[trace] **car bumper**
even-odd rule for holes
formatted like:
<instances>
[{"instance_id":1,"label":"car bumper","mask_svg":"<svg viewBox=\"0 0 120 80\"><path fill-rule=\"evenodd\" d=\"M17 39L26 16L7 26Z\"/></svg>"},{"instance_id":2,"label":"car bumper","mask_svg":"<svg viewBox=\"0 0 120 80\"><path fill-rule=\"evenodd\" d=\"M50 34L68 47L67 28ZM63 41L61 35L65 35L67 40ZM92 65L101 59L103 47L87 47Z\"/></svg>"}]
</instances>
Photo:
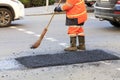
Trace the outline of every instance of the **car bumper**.
<instances>
[{"instance_id":1,"label":"car bumper","mask_svg":"<svg viewBox=\"0 0 120 80\"><path fill-rule=\"evenodd\" d=\"M114 14L114 9L110 8L106 8L98 7L94 7L94 11L95 17L100 19L101 20L113 20L117 18L120 18L120 14Z\"/></svg>"},{"instance_id":2,"label":"car bumper","mask_svg":"<svg viewBox=\"0 0 120 80\"><path fill-rule=\"evenodd\" d=\"M20 2L19 2L15 5L13 6L17 8L14 8L15 14L14 20L22 19L24 17L25 13L23 12L25 12L24 5Z\"/></svg>"}]
</instances>

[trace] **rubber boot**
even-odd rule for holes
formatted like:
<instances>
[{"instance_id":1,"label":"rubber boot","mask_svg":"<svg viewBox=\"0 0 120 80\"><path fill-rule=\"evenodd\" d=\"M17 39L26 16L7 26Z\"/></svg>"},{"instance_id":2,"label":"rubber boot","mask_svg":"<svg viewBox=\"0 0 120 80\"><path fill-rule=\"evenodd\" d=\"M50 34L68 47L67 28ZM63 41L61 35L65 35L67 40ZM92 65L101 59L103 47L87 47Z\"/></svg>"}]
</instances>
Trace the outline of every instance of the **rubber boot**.
<instances>
[{"instance_id":1,"label":"rubber boot","mask_svg":"<svg viewBox=\"0 0 120 80\"><path fill-rule=\"evenodd\" d=\"M83 36L78 36L78 40L79 44L77 47L78 50L86 50L85 45L85 37Z\"/></svg>"},{"instance_id":2,"label":"rubber boot","mask_svg":"<svg viewBox=\"0 0 120 80\"><path fill-rule=\"evenodd\" d=\"M76 41L76 37L70 37L70 47L64 49L64 51L76 51L77 50Z\"/></svg>"}]
</instances>

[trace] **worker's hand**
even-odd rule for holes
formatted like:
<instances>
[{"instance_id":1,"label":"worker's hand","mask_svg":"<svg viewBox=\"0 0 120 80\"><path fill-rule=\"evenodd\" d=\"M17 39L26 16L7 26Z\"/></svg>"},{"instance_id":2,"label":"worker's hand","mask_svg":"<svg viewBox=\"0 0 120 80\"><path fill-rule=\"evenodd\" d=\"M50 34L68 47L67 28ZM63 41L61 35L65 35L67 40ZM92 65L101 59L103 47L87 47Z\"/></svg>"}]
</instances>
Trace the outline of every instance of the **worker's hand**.
<instances>
[{"instance_id":1,"label":"worker's hand","mask_svg":"<svg viewBox=\"0 0 120 80\"><path fill-rule=\"evenodd\" d=\"M62 12L61 7L55 7L54 12Z\"/></svg>"}]
</instances>

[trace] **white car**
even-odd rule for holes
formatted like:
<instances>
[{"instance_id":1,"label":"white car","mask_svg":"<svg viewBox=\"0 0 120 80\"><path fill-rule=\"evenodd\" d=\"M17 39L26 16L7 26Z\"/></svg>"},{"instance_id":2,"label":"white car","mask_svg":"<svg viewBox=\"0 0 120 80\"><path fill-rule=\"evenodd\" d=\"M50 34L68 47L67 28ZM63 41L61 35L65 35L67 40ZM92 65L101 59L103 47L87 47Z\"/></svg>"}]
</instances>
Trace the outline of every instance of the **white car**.
<instances>
[{"instance_id":1,"label":"white car","mask_svg":"<svg viewBox=\"0 0 120 80\"><path fill-rule=\"evenodd\" d=\"M5 27L10 25L11 23L11 21L17 20L23 18L24 16L24 5L18 0L0 0L0 27Z\"/></svg>"}]
</instances>

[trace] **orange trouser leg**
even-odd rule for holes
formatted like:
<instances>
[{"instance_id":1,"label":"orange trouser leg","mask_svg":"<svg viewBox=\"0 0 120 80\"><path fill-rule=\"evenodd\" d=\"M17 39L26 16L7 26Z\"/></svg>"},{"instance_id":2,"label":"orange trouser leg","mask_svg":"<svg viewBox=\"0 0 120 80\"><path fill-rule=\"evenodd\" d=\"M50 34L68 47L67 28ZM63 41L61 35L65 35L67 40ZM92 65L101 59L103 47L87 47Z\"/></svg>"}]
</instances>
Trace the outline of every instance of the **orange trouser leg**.
<instances>
[{"instance_id":1,"label":"orange trouser leg","mask_svg":"<svg viewBox=\"0 0 120 80\"><path fill-rule=\"evenodd\" d=\"M69 26L68 31L68 35L71 36L84 36L84 31L82 27L78 26Z\"/></svg>"}]
</instances>

